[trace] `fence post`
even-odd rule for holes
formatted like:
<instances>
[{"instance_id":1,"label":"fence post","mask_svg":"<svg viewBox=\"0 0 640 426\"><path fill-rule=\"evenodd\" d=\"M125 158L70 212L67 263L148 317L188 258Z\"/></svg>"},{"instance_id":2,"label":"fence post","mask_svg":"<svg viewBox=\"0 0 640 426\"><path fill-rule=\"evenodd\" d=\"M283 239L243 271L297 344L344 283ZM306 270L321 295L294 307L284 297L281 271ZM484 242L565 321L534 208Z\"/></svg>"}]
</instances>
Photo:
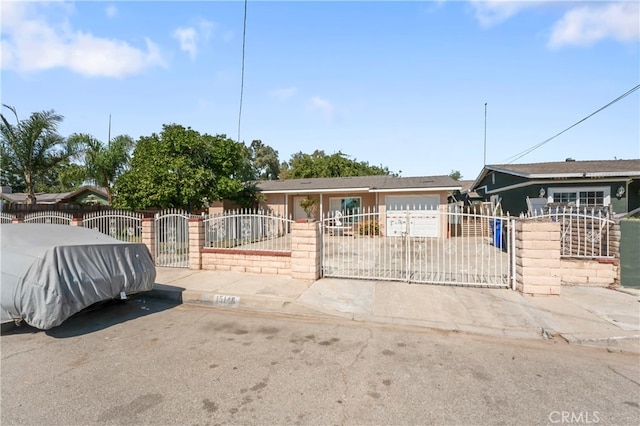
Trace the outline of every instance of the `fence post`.
<instances>
[{"instance_id":1,"label":"fence post","mask_svg":"<svg viewBox=\"0 0 640 426\"><path fill-rule=\"evenodd\" d=\"M189 240L188 244L189 256L189 269L196 270L202 269L202 257L201 250L204 246L205 240L205 229L204 222L202 217L194 217L188 219L188 230Z\"/></svg>"},{"instance_id":2,"label":"fence post","mask_svg":"<svg viewBox=\"0 0 640 426\"><path fill-rule=\"evenodd\" d=\"M516 222L516 288L521 294L536 295L559 295L561 287L560 222L544 222L523 219Z\"/></svg>"},{"instance_id":3,"label":"fence post","mask_svg":"<svg viewBox=\"0 0 640 426\"><path fill-rule=\"evenodd\" d=\"M82 227L83 226L83 222L82 218L72 218L72 219L69 225L72 226Z\"/></svg>"},{"instance_id":4,"label":"fence post","mask_svg":"<svg viewBox=\"0 0 640 426\"><path fill-rule=\"evenodd\" d=\"M291 268L291 275L293 279L299 279L312 281L316 280L320 277L321 261L320 251L321 247L321 238L318 222L297 222L292 224L291 239L292 237Z\"/></svg>"},{"instance_id":5,"label":"fence post","mask_svg":"<svg viewBox=\"0 0 640 426\"><path fill-rule=\"evenodd\" d=\"M151 255L152 259L155 265L156 258L155 245L156 234L155 236L155 223L154 218L142 218L142 243L146 245Z\"/></svg>"}]
</instances>

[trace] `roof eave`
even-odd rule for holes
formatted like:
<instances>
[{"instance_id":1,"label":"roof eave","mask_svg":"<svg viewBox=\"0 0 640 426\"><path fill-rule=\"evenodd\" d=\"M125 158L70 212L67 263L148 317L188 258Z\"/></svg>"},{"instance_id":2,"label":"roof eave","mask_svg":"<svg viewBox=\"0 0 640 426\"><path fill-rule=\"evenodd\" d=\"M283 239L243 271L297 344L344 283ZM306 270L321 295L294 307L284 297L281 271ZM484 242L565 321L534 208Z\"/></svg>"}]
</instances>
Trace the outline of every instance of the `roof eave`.
<instances>
[{"instance_id":1,"label":"roof eave","mask_svg":"<svg viewBox=\"0 0 640 426\"><path fill-rule=\"evenodd\" d=\"M368 192L371 190L367 187L363 188L348 188L316 189L295 189L273 190L258 190L263 194L294 194L307 193L305 194L314 193L327 193L350 192Z\"/></svg>"},{"instance_id":2,"label":"roof eave","mask_svg":"<svg viewBox=\"0 0 640 426\"><path fill-rule=\"evenodd\" d=\"M428 187L406 188L391 188L375 189L371 189L370 192L380 193L397 192L432 192L451 191L460 190L462 186L451 186L449 187Z\"/></svg>"},{"instance_id":3,"label":"roof eave","mask_svg":"<svg viewBox=\"0 0 640 426\"><path fill-rule=\"evenodd\" d=\"M566 178L598 178L621 177L626 177L640 176L640 171L633 171L623 172L617 171L615 172L600 172L566 173L558 173L536 174L531 174L526 176L532 179L543 179Z\"/></svg>"}]
</instances>

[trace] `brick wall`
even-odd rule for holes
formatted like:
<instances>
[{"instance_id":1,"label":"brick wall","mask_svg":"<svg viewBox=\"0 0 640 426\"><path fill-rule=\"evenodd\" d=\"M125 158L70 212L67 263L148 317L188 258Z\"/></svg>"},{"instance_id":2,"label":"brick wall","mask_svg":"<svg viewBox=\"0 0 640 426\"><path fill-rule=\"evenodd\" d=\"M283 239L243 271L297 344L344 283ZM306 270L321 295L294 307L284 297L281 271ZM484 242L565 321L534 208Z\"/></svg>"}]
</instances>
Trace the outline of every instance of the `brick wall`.
<instances>
[{"instance_id":1,"label":"brick wall","mask_svg":"<svg viewBox=\"0 0 640 426\"><path fill-rule=\"evenodd\" d=\"M561 259L559 272L562 285L574 285L603 287L614 286L619 283L619 267L617 259Z\"/></svg>"},{"instance_id":2,"label":"brick wall","mask_svg":"<svg viewBox=\"0 0 640 426\"><path fill-rule=\"evenodd\" d=\"M320 278L320 247L321 241L317 222L294 223L291 230L292 248L291 252L262 251L235 249L224 249L202 248L204 241L197 235L203 235L204 231L198 224L203 222L199 219L193 219L190 223L190 269L198 269L239 272L288 275L295 279L314 280ZM191 253L197 250L199 258L192 258Z\"/></svg>"},{"instance_id":3,"label":"brick wall","mask_svg":"<svg viewBox=\"0 0 640 426\"><path fill-rule=\"evenodd\" d=\"M291 275L291 255L288 253L266 252L234 250L208 249L201 249L201 269L206 270L228 271L266 274L287 275Z\"/></svg>"}]
</instances>

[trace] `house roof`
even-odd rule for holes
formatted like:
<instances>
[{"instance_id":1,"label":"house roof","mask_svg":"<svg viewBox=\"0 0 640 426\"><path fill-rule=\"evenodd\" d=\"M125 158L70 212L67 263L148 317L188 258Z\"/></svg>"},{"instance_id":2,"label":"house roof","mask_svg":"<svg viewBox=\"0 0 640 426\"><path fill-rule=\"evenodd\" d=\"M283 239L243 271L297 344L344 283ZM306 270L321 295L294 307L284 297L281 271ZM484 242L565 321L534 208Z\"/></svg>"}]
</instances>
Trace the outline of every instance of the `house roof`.
<instances>
[{"instance_id":1,"label":"house roof","mask_svg":"<svg viewBox=\"0 0 640 426\"><path fill-rule=\"evenodd\" d=\"M518 164L486 165L479 176L475 181L472 188L475 188L490 171L495 171L530 179L587 178L632 177L640 177L640 159L632 159L628 160L608 160L586 161L577 161L569 160L561 162L553 162Z\"/></svg>"},{"instance_id":2,"label":"house roof","mask_svg":"<svg viewBox=\"0 0 640 426\"><path fill-rule=\"evenodd\" d=\"M459 183L461 187L460 192L462 193L470 191L472 185L474 181L472 180L459 180L458 183Z\"/></svg>"},{"instance_id":3,"label":"house roof","mask_svg":"<svg viewBox=\"0 0 640 426\"><path fill-rule=\"evenodd\" d=\"M383 175L379 176L370 176L323 178L293 179L270 181L264 181L257 184L257 188L263 193L309 193L332 192L366 192L431 191L453 190L460 189L460 184L448 176L399 177Z\"/></svg>"},{"instance_id":4,"label":"house roof","mask_svg":"<svg viewBox=\"0 0 640 426\"><path fill-rule=\"evenodd\" d=\"M461 186L460 194L466 194L470 198L480 198L479 194L476 192L472 190L472 185L473 187L474 181L472 180L460 180L459 182Z\"/></svg>"},{"instance_id":5,"label":"house roof","mask_svg":"<svg viewBox=\"0 0 640 426\"><path fill-rule=\"evenodd\" d=\"M107 193L105 189L100 187L84 186L75 191L59 193L35 193L37 204L55 204L73 199L80 194L87 191L100 195L106 198L107 197ZM27 198L27 193L5 193L3 192L0 197L12 203L25 203Z\"/></svg>"}]
</instances>

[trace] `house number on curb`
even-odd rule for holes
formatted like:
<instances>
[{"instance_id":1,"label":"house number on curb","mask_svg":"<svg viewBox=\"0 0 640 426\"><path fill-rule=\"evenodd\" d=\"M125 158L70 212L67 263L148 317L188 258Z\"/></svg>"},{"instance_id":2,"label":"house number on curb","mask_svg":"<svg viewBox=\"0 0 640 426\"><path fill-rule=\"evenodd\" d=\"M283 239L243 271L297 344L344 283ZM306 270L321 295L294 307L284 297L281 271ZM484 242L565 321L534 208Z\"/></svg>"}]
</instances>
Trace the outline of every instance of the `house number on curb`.
<instances>
[{"instance_id":1,"label":"house number on curb","mask_svg":"<svg viewBox=\"0 0 640 426\"><path fill-rule=\"evenodd\" d=\"M240 298L236 296L233 296L216 294L215 296L214 294L214 304L219 306L234 307L239 307L240 303Z\"/></svg>"}]
</instances>

